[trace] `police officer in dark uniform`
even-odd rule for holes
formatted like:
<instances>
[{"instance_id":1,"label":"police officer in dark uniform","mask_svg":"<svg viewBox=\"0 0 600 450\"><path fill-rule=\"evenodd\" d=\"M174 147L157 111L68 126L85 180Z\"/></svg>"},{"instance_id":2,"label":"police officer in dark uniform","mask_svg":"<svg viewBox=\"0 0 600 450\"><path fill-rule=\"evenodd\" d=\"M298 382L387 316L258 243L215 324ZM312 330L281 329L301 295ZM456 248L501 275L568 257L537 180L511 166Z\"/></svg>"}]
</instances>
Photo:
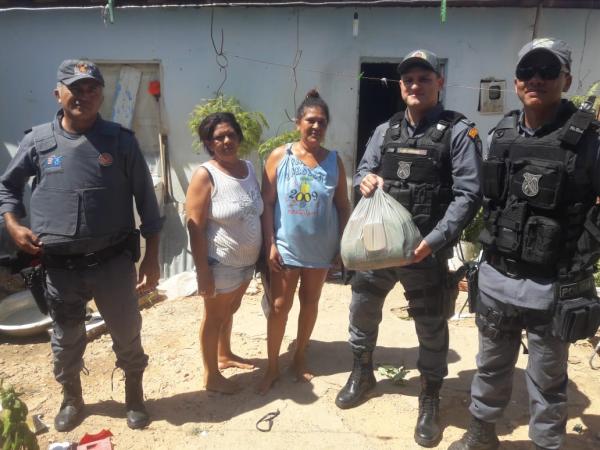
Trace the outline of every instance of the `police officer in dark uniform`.
<instances>
[{"instance_id":1,"label":"police officer in dark uniform","mask_svg":"<svg viewBox=\"0 0 600 450\"><path fill-rule=\"evenodd\" d=\"M389 122L377 127L369 142L354 179L354 183L366 197L372 195L375 189L382 188L408 209L424 238L414 252L414 263L405 267L358 272L353 276L350 312L349 340L354 356L354 366L347 383L337 395L336 405L341 408L355 407L376 384L373 372L372 353L375 347L385 298L398 280L403 284L420 345L417 366L420 372L422 389L419 398L419 413L414 438L422 446L435 446L442 436L439 421L439 392L447 372L447 356L449 341L447 319L453 314L458 282L449 276L447 261L462 230L476 214L481 202L479 175L481 156L481 143L475 127L462 114L444 109L438 100L444 81L437 56L427 50L416 50L407 55L399 66L401 95L407 106L406 111L394 115Z\"/></svg>"},{"instance_id":2,"label":"police officer in dark uniform","mask_svg":"<svg viewBox=\"0 0 600 450\"><path fill-rule=\"evenodd\" d=\"M54 92L61 109L52 122L34 127L23 139L15 156L0 179L0 210L8 231L20 250L39 257L45 270L45 298L54 326L51 342L56 380L62 385L64 398L55 420L55 428L59 431L69 431L82 421L84 405L79 374L83 367L83 356L86 345L85 318L85 303L93 298L108 327L117 359L116 366L125 371L127 423L132 428L142 428L150 422L143 401L142 376L148 360L140 342L141 318L138 307L137 295L155 288L159 277L158 253L159 235L162 223L150 173L133 133L116 123L103 120L98 113L103 100L104 80L97 66L88 61L66 60L58 67L58 84ZM139 256L139 236L135 229L133 207L134 198L141 221L141 233L146 240L146 252L137 277L134 264ZM32 175L34 179L30 208L30 229L20 223L20 219L25 216L22 188Z\"/></svg>"},{"instance_id":3,"label":"police officer in dark uniform","mask_svg":"<svg viewBox=\"0 0 600 450\"><path fill-rule=\"evenodd\" d=\"M523 329L527 332L529 356L525 374L530 410L529 435L537 449L559 449L563 441L567 419L567 363L569 342L595 335L600 319L600 305L596 295L592 274L600 253L600 215L596 199L600 192L600 163L599 140L591 104L587 102L579 109L560 97L571 85L571 51L565 42L551 38L541 38L528 43L519 51L514 88L524 108L507 114L490 134L490 148L482 169L485 229L480 236L484 249L484 257L479 270L478 293L475 309L479 335L478 369L472 381L470 411L473 417L467 431L461 440L450 445L452 450L479 450L496 449L499 445L495 427L511 397L513 376Z\"/></svg>"}]
</instances>

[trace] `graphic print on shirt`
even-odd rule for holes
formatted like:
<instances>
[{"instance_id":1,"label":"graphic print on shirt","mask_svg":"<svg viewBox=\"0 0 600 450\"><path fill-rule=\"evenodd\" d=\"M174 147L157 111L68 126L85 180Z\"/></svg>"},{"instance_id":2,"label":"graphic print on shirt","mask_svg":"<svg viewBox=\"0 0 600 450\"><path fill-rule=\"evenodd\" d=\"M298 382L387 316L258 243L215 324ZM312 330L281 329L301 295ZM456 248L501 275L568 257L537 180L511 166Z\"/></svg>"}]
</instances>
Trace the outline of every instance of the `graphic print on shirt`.
<instances>
[{"instance_id":1,"label":"graphic print on shirt","mask_svg":"<svg viewBox=\"0 0 600 450\"><path fill-rule=\"evenodd\" d=\"M313 184L325 182L326 174L312 170L296 159L290 159L291 165L288 175L290 183L290 189L287 196L287 211L289 215L315 216L318 214L320 202L318 193Z\"/></svg>"}]
</instances>

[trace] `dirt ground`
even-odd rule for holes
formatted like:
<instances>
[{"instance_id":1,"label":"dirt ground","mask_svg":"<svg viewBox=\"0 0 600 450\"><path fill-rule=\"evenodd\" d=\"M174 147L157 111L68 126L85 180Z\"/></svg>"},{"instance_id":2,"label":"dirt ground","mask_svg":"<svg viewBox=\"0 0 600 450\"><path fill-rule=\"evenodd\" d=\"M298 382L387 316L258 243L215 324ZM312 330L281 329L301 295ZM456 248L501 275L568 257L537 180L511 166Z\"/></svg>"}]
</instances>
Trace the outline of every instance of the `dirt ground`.
<instances>
[{"instance_id":1,"label":"dirt ground","mask_svg":"<svg viewBox=\"0 0 600 450\"><path fill-rule=\"evenodd\" d=\"M373 397L357 408L343 411L334 406L334 397L346 381L351 365L351 354L346 342L350 288L339 284L327 283L323 292L319 317L309 349L309 362L317 376L309 383L297 383L286 373L266 396L255 395L254 389L266 364L266 322L260 306L261 294L247 295L235 318L232 341L234 352L254 360L258 368L252 371L228 369L224 373L246 387L242 392L231 396L206 392L203 388L198 332L202 311L201 298L193 297L162 301L143 311L143 344L151 360L144 379L147 407L154 421L143 431L128 430L124 418L123 397L124 383L120 374L115 373L113 389L110 382L114 361L109 334L105 334L89 343L84 359L90 375L82 377L87 417L77 429L68 433L59 433L52 429L53 418L60 405L61 397L59 386L53 380L50 348L47 338L41 337L28 340L0 337L0 376L24 392L24 399L33 413L41 413L51 430L38 438L44 449L50 442L78 441L85 432L96 433L105 428L113 433L113 443L117 449L278 448L417 449L413 436L419 389L416 369L417 343L413 323L406 318L401 290L397 287L387 299L374 360L379 364L403 365L410 370L404 385L398 386L376 372L378 384ZM468 407L470 382L474 372L477 336L473 318L450 322L449 375L442 390L441 413L445 436L438 448L444 449L463 434L469 420ZM593 350L591 342L582 342L572 346L570 355L569 418L564 449L600 449L600 371L591 370L587 362ZM516 372L512 401L498 427L503 449L531 449L532 445L527 438L528 406L523 370L528 357L520 355ZM298 312L296 300L282 348L283 367L289 365ZM258 432L254 425L266 413L279 411L270 432ZM465 300L462 293L457 306Z\"/></svg>"}]
</instances>

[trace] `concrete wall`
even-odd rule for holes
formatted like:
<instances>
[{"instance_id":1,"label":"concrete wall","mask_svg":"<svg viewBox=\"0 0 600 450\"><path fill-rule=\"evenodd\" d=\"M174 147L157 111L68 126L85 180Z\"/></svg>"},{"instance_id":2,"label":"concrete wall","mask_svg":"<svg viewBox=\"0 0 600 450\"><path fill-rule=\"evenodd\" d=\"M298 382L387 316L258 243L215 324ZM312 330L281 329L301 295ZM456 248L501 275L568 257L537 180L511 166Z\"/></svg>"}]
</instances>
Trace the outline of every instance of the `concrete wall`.
<instances>
[{"instance_id":1,"label":"concrete wall","mask_svg":"<svg viewBox=\"0 0 600 450\"><path fill-rule=\"evenodd\" d=\"M293 112L291 71L286 68L243 60L238 56L284 64L292 63L296 48L296 18L299 13L299 46L303 53L298 70L298 102L309 88L317 87L330 105L333 119L326 145L342 150L349 173L353 164L357 122L358 78L361 58L393 60L418 47L427 48L448 59L446 106L464 112L485 132L497 122L499 115L481 115L477 112L478 86L480 78L491 76L506 79L511 90L516 52L532 35L534 9L468 8L450 8L447 23L440 24L438 8L359 8L360 30L357 38L352 37L353 8L223 8L214 10L214 28L216 36L223 27L225 38L224 49L229 58L228 79L223 89L226 94L237 96L246 108L263 111L271 125L269 137L285 119L284 109ZM201 100L212 96L223 78L216 65L210 38L210 9L118 9L115 25L104 25L98 10L76 11L8 11L0 13L0 82L3 106L0 110L0 165L6 165L6 150L12 155L23 131L33 124L49 120L56 107L51 92L55 83L55 69L62 58L82 56L97 60L161 61L163 74L162 84L167 119L176 198L182 201L190 173L205 156L191 152L192 137L186 127L189 111ZM574 49L575 89L581 77L584 87L600 77L600 61L595 57L600 39L600 11L547 9L542 12L538 35L552 35L567 40ZM580 67L584 25L590 13L586 51ZM507 109L519 105L513 93L507 96Z\"/></svg>"},{"instance_id":2,"label":"concrete wall","mask_svg":"<svg viewBox=\"0 0 600 450\"><path fill-rule=\"evenodd\" d=\"M228 78L222 91L238 98L246 109L262 111L271 125L266 137L289 128L284 111L293 114L293 83L290 69L240 58L245 58L291 65L296 51L296 24L299 17L299 46L302 56L297 73L297 102L309 88L317 87L330 106L333 117L326 144L342 151L348 174L352 175L357 128L360 62L364 60L396 61L413 48L428 48L447 60L446 107L461 111L477 123L483 134L499 121L500 115L482 115L477 112L479 79L489 77L507 80L508 92L505 111L517 107L519 102L511 90L517 51L532 35L535 10L515 8L451 8L446 24L441 24L438 8L217 8L214 14L214 31L219 45L220 29L224 30L224 49L229 59ZM210 8L186 8L182 9L117 9L115 25L104 25L98 10L0 11L0 84L2 104L0 111L0 170L15 151L23 130L51 118L57 107L52 95L57 64L67 57L83 57L103 61L160 61L162 71L162 89L168 130L174 194L177 201L183 201L190 174L206 156L192 152L192 138L186 124L190 110L203 99L211 98L222 80L210 40ZM566 40L573 48L575 79L570 94L600 78L600 61L596 57L600 40L600 11L548 9L543 11L538 26L540 36L554 36ZM352 37L352 20L355 10L359 13L359 37ZM580 64L584 39L587 44ZM587 37L583 31L588 20ZM179 233L186 233L178 223Z\"/></svg>"}]
</instances>

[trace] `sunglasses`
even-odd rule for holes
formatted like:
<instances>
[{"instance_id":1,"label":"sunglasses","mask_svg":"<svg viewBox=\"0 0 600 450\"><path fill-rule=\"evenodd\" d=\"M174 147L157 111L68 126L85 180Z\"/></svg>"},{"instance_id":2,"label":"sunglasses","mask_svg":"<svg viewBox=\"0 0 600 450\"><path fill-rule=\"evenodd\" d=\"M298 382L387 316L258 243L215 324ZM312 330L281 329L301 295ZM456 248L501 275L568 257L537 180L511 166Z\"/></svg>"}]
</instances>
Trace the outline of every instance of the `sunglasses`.
<instances>
[{"instance_id":1,"label":"sunglasses","mask_svg":"<svg viewBox=\"0 0 600 450\"><path fill-rule=\"evenodd\" d=\"M561 66L557 64L550 64L552 65L536 66L517 67L516 72L516 79L523 81L528 81L534 77L537 73L542 80L552 80L557 79L561 72L568 73L567 71L563 70Z\"/></svg>"}]
</instances>

